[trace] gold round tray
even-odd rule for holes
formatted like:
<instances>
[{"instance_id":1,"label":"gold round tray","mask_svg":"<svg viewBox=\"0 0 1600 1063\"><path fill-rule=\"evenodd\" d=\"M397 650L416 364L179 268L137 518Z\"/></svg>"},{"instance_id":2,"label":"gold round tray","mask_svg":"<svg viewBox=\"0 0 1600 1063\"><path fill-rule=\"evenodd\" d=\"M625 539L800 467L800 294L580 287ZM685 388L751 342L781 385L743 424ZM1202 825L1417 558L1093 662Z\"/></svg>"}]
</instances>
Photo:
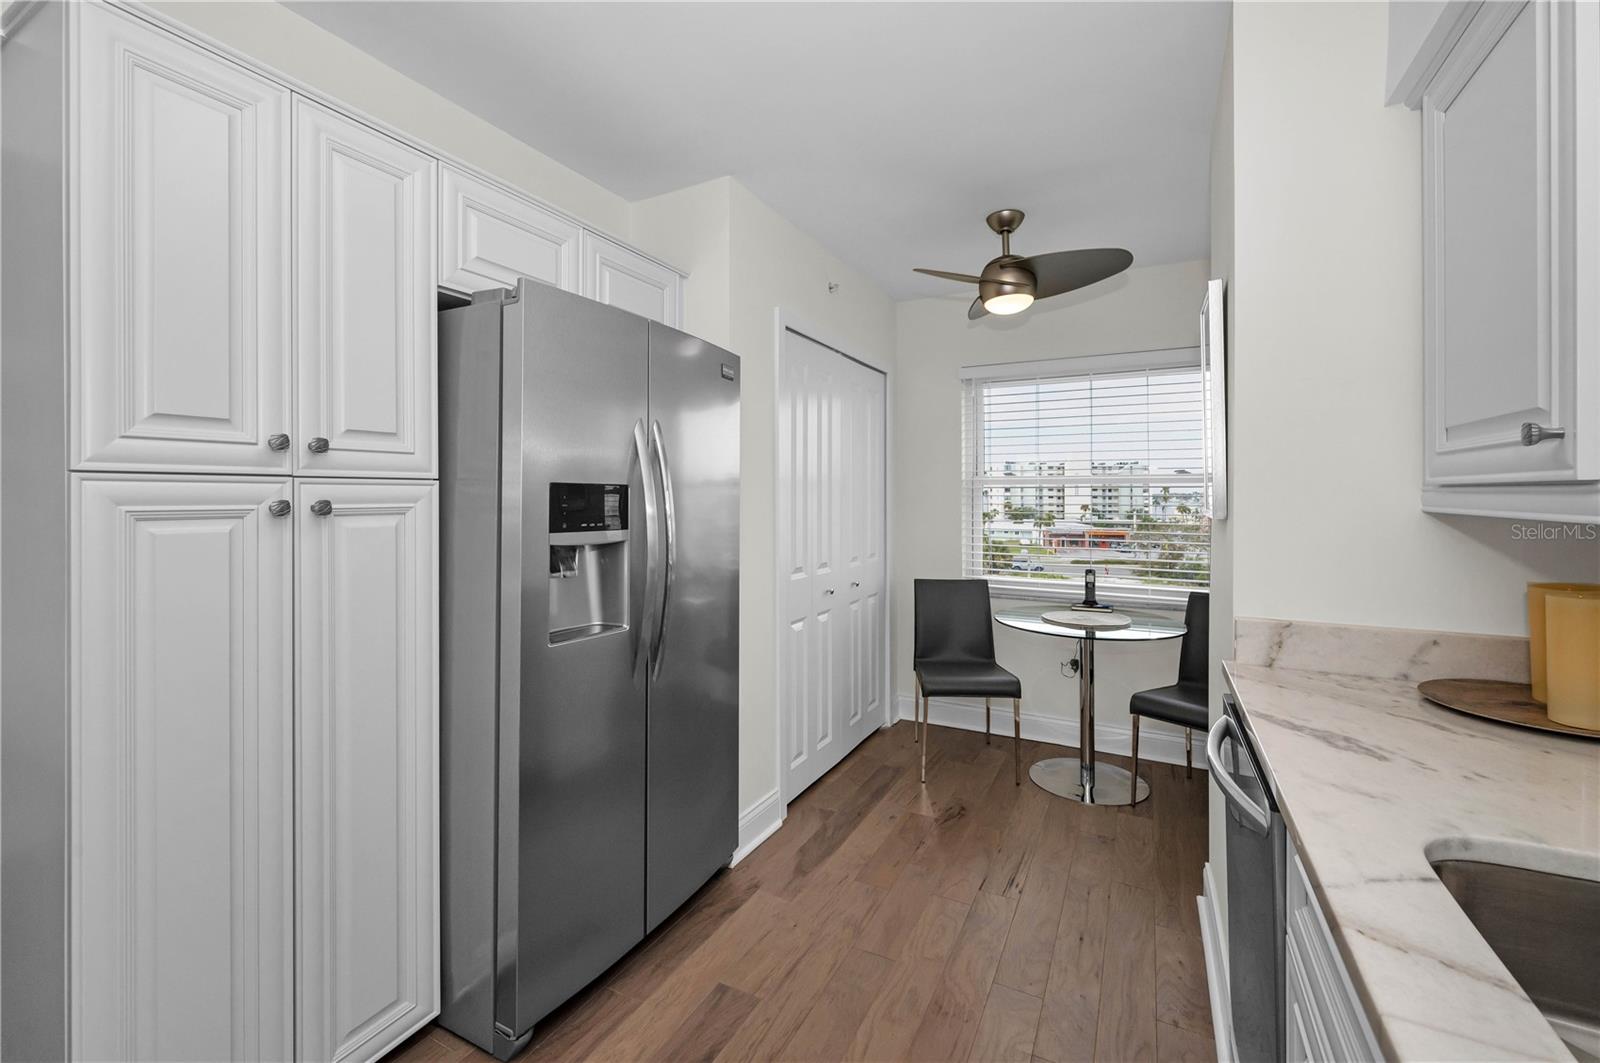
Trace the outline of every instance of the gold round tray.
<instances>
[{"instance_id":1,"label":"gold round tray","mask_svg":"<svg viewBox=\"0 0 1600 1063\"><path fill-rule=\"evenodd\" d=\"M1434 679L1417 684L1419 693L1428 700L1452 710L1525 728L1596 740L1600 740L1600 731L1577 728L1552 721L1548 716L1545 707L1532 699L1530 685L1488 680L1453 679Z\"/></svg>"}]
</instances>

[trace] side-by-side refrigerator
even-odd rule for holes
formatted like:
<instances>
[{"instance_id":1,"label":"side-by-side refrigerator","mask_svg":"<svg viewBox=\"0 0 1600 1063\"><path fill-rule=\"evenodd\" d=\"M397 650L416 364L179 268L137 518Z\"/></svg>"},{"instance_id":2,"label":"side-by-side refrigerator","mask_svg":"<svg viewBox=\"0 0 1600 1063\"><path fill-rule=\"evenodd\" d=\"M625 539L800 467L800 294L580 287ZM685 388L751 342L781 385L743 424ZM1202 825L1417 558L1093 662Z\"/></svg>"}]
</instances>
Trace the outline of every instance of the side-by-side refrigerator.
<instances>
[{"instance_id":1,"label":"side-by-side refrigerator","mask_svg":"<svg viewBox=\"0 0 1600 1063\"><path fill-rule=\"evenodd\" d=\"M728 863L737 843L739 360L711 344L621 310L525 279L514 292L479 293L472 304L440 313L442 613L442 1025L505 1060L527 1043L537 1022L621 957Z\"/></svg>"}]
</instances>

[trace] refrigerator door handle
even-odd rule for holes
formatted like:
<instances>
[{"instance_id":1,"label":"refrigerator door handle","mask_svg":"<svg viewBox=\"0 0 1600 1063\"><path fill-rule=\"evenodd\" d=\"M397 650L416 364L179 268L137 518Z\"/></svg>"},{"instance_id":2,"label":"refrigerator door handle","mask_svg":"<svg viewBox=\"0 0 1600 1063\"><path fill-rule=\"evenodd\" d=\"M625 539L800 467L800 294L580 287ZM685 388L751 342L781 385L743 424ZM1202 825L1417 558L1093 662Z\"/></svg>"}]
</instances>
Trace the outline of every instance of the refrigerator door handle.
<instances>
[{"instance_id":1,"label":"refrigerator door handle","mask_svg":"<svg viewBox=\"0 0 1600 1063\"><path fill-rule=\"evenodd\" d=\"M652 654L652 677L659 676L664 654L664 641L669 615L670 594L675 570L676 552L676 521L674 495L670 467L660 422L654 420L651 431L651 438L661 480L665 525L665 560L659 609Z\"/></svg>"},{"instance_id":2,"label":"refrigerator door handle","mask_svg":"<svg viewBox=\"0 0 1600 1063\"><path fill-rule=\"evenodd\" d=\"M640 624L635 644L635 668L641 667L647 650L653 657L659 637L659 622L655 607L663 598L653 590L661 571L661 540L657 533L660 506L657 494L657 482L649 458L650 444L646 435L644 421L640 418L635 425L633 435L634 445L640 469L645 505L646 589ZM656 634L646 635L653 630Z\"/></svg>"}]
</instances>

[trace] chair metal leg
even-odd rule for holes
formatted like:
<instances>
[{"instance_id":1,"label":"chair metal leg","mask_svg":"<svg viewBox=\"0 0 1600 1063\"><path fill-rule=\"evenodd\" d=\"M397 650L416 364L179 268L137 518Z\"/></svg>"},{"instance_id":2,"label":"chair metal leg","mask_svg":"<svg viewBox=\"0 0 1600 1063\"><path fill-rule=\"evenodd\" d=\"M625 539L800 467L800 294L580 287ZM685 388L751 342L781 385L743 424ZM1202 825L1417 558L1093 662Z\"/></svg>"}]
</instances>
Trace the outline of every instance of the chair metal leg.
<instances>
[{"instance_id":1,"label":"chair metal leg","mask_svg":"<svg viewBox=\"0 0 1600 1063\"><path fill-rule=\"evenodd\" d=\"M991 698L985 697L985 732L986 746L991 743L990 735L991 729Z\"/></svg>"},{"instance_id":2,"label":"chair metal leg","mask_svg":"<svg viewBox=\"0 0 1600 1063\"><path fill-rule=\"evenodd\" d=\"M1013 702L1014 730L1014 753L1015 779L1016 785L1020 786L1021 780L1021 766L1020 759L1021 755L1020 716L1020 699L1014 697Z\"/></svg>"},{"instance_id":3,"label":"chair metal leg","mask_svg":"<svg viewBox=\"0 0 1600 1063\"><path fill-rule=\"evenodd\" d=\"M922 722L923 731L921 749L920 781L925 785L926 779L927 742L928 710L928 698L924 695L922 699Z\"/></svg>"},{"instance_id":4,"label":"chair metal leg","mask_svg":"<svg viewBox=\"0 0 1600 1063\"><path fill-rule=\"evenodd\" d=\"M1131 742L1133 787L1136 793L1139 768L1139 756L1140 716L1135 714L1131 716L1132 737Z\"/></svg>"},{"instance_id":5,"label":"chair metal leg","mask_svg":"<svg viewBox=\"0 0 1600 1063\"><path fill-rule=\"evenodd\" d=\"M1186 778L1192 778L1192 730L1185 728L1185 735L1186 757Z\"/></svg>"},{"instance_id":6,"label":"chair metal leg","mask_svg":"<svg viewBox=\"0 0 1600 1063\"><path fill-rule=\"evenodd\" d=\"M920 677L915 678L915 697L913 707L914 712L913 717L913 739L914 743L920 742L920 736L919 732L920 726L920 710L921 696Z\"/></svg>"}]
</instances>

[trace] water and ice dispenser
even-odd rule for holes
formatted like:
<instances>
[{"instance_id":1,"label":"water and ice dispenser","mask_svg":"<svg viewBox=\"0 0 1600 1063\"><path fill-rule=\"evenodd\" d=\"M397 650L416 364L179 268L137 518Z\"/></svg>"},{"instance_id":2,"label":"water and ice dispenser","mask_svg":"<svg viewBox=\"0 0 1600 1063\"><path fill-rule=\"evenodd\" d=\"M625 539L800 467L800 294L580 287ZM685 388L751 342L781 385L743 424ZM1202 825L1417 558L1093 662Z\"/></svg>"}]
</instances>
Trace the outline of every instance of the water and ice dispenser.
<instances>
[{"instance_id":1,"label":"water and ice dispenser","mask_svg":"<svg viewBox=\"0 0 1600 1063\"><path fill-rule=\"evenodd\" d=\"M627 484L550 483L549 524L549 642L551 646L623 630L628 627L628 561L629 533Z\"/></svg>"}]
</instances>

